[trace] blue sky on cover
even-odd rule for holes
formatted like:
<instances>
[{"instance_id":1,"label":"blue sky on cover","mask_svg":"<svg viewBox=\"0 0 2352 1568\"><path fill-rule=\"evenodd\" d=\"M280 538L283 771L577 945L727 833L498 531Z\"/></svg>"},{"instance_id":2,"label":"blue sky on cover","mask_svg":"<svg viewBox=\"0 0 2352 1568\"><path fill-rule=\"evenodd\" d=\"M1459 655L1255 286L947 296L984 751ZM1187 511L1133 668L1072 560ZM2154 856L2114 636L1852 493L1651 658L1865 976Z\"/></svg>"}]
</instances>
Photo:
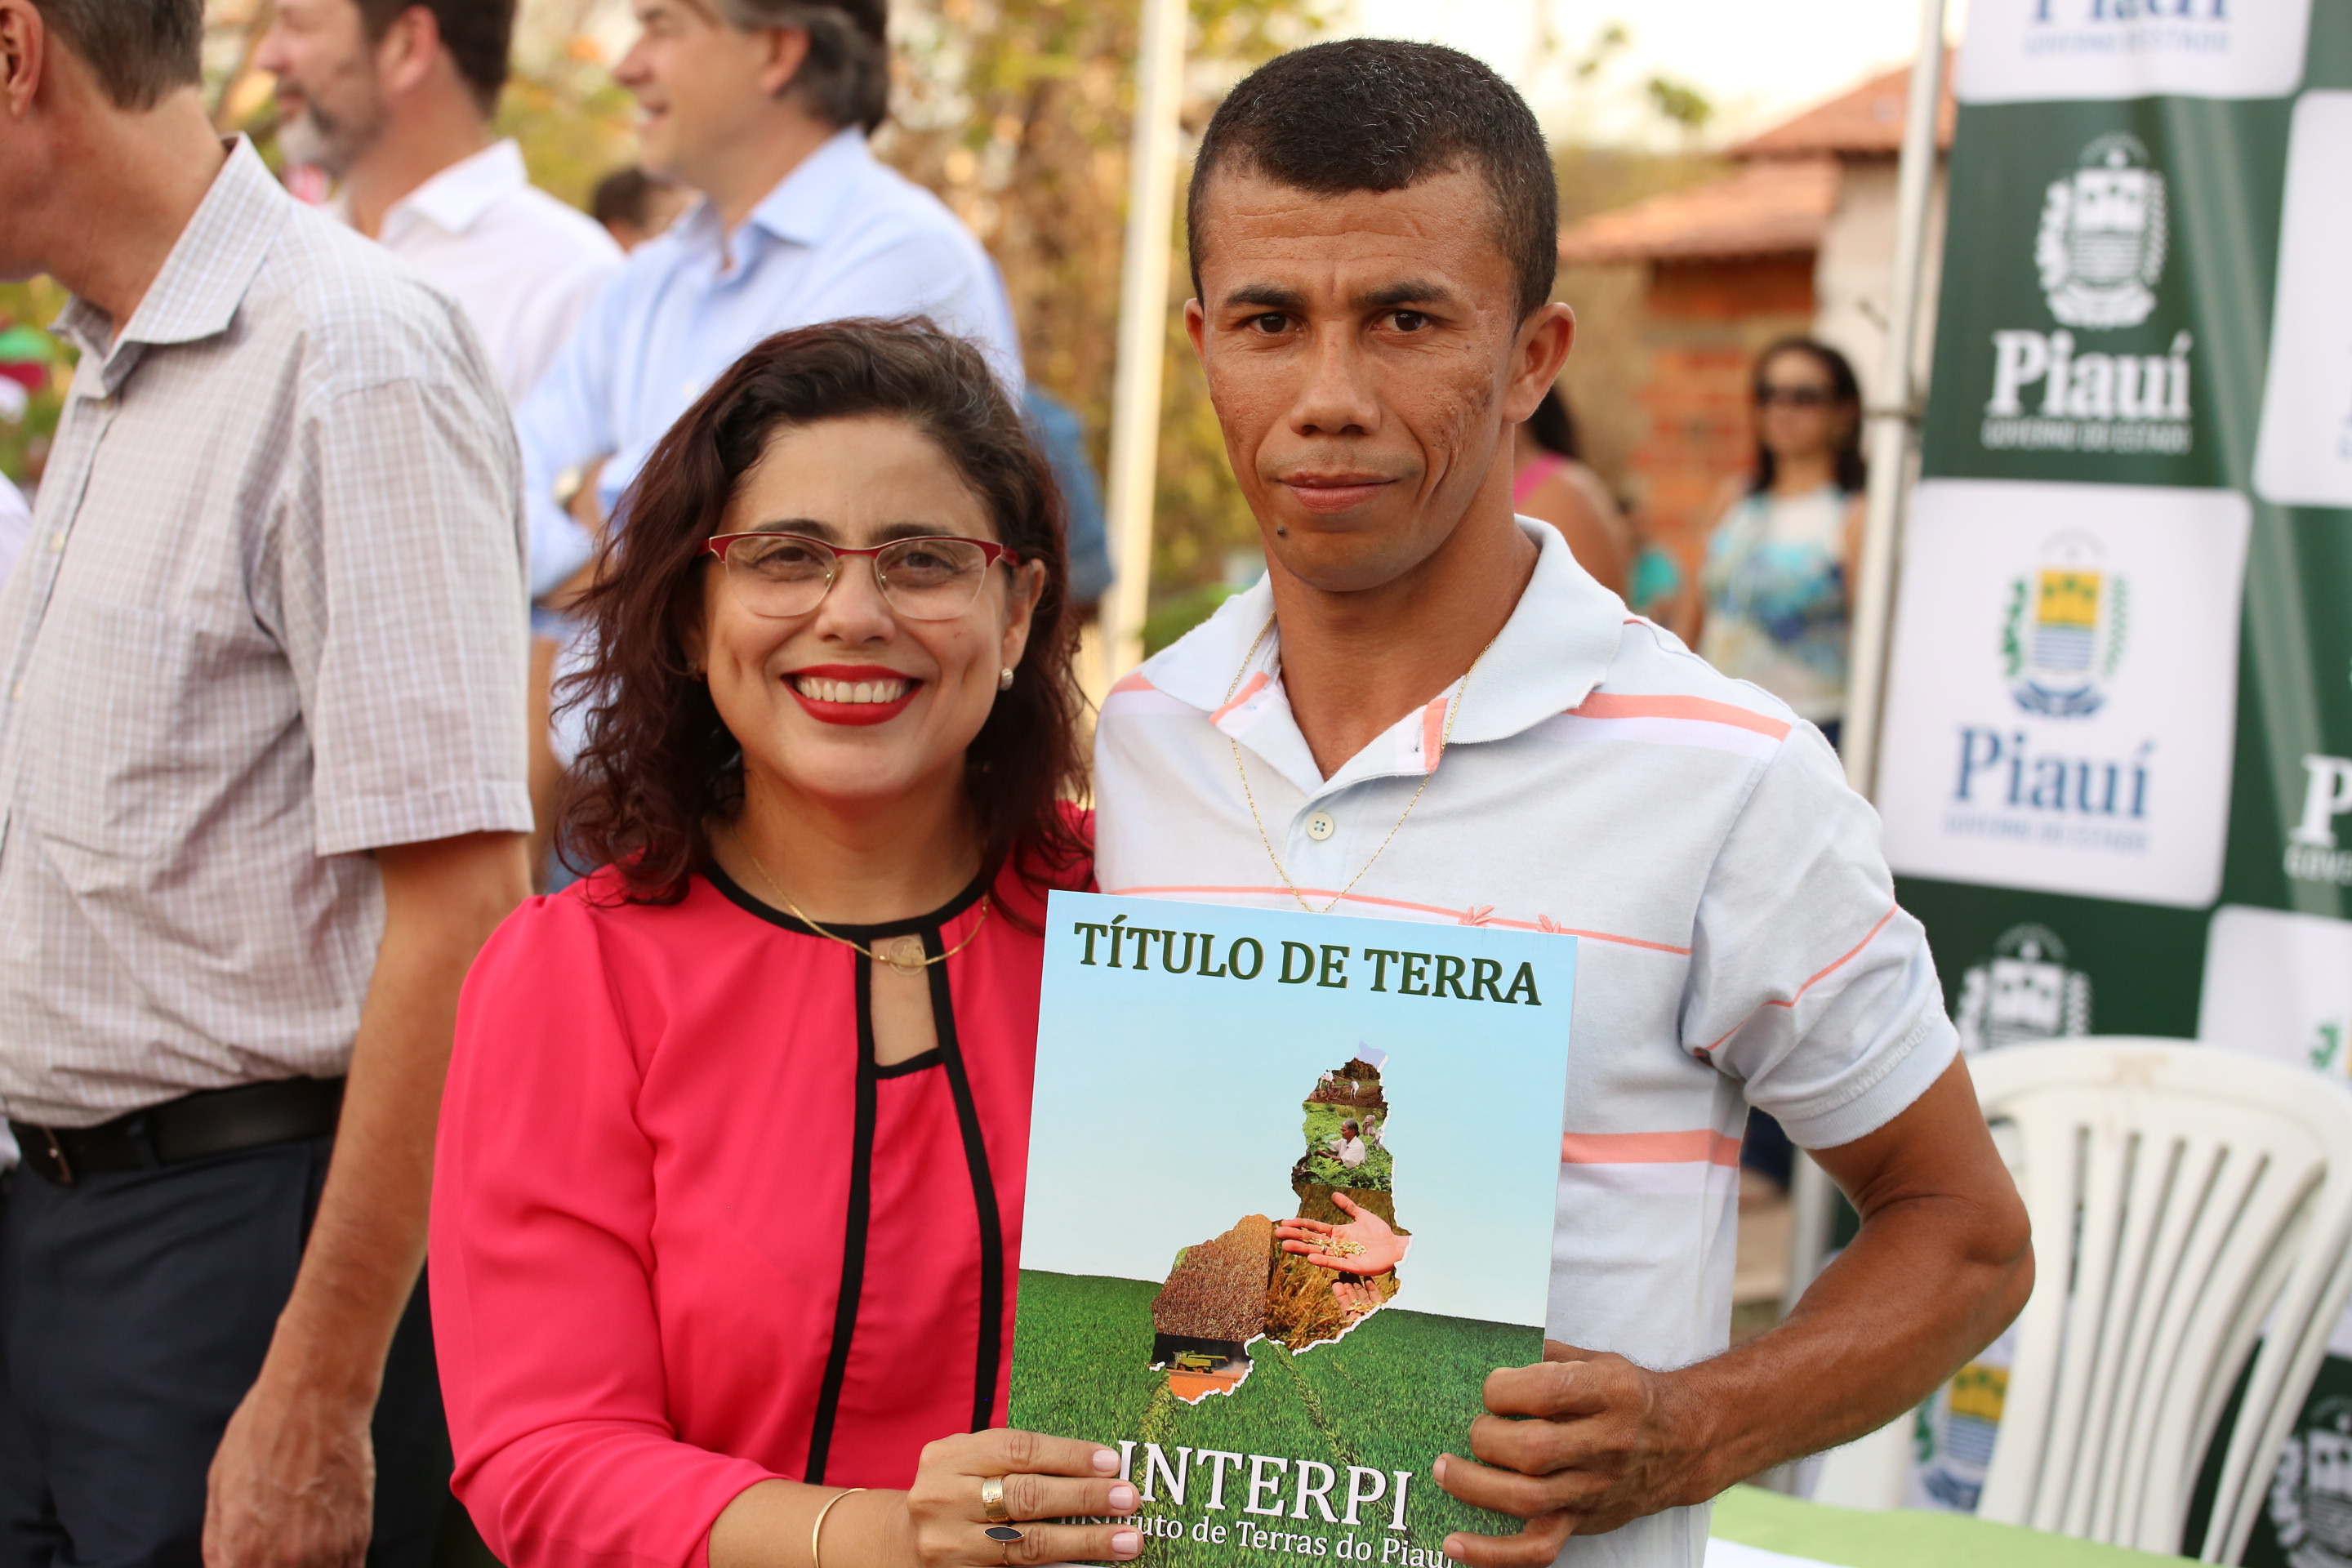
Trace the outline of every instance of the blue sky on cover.
<instances>
[{"instance_id":1,"label":"blue sky on cover","mask_svg":"<svg viewBox=\"0 0 2352 1568\"><path fill-rule=\"evenodd\" d=\"M1023 1256L1024 1267L1144 1279L1163 1279L1179 1247L1210 1239L1251 1212L1280 1218L1297 1212L1288 1171L1304 1150L1301 1104L1321 1073L1347 1062L1361 1042L1390 1053L1382 1071L1399 1222L1414 1234L1396 1306L1500 1322L1541 1325L1546 1308L1576 941L1538 933L1055 893L1049 921ZM1507 977L1532 962L1541 1006L1399 995L1392 963L1385 994L1370 991L1370 962L1350 956L1347 989L1276 983L1282 940L1493 958ZM1107 923L1122 912L1132 925L1214 932L1221 962L1234 938L1255 937L1269 954L1265 973L1250 983L1162 973L1155 942L1151 971L1109 970L1106 942L1086 968L1075 921Z\"/></svg>"}]
</instances>

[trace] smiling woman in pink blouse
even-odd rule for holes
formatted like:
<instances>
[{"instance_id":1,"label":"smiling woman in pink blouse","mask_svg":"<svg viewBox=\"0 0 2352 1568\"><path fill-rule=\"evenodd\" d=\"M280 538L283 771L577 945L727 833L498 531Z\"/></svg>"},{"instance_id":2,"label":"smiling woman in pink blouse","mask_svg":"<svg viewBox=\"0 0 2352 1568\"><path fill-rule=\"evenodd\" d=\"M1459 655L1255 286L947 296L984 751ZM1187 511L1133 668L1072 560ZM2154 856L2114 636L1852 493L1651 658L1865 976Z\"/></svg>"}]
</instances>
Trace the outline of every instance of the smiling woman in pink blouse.
<instances>
[{"instance_id":1,"label":"smiling woman in pink blouse","mask_svg":"<svg viewBox=\"0 0 2352 1568\"><path fill-rule=\"evenodd\" d=\"M1088 883L1085 824L1064 805L1081 782L1061 533L1050 480L977 350L920 324L844 322L777 335L739 362L665 437L626 503L626 522L591 602L602 654L588 680L591 737L564 842L603 870L516 913L485 949L466 989L439 1142L432 1234L432 1298L461 1500L509 1568L565 1564L877 1568L1133 1557L1141 1541L1129 1525L1039 1526L1042 1518L1126 1515L1137 1501L1112 1453L1092 1443L987 1429L1002 1416L1020 1226L1046 889Z\"/></svg>"}]
</instances>

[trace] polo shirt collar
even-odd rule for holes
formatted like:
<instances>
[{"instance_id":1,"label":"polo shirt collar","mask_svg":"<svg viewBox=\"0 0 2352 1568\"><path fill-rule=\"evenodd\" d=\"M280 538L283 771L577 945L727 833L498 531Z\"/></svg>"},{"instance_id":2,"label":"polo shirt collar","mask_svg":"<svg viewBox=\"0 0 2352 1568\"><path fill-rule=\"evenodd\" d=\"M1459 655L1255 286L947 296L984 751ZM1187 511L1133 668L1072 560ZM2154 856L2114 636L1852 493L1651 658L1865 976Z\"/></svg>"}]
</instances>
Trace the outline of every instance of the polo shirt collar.
<instances>
[{"instance_id":1,"label":"polo shirt collar","mask_svg":"<svg viewBox=\"0 0 2352 1568\"><path fill-rule=\"evenodd\" d=\"M1320 776L1297 726L1280 678L1279 638L1270 583L1265 579L1223 605L1217 614L1156 660L1149 675L1155 688L1205 711L1221 732L1253 751L1311 797L1372 778L1424 773L1435 766L1442 746L1504 740L1580 704L1602 679L1619 647L1627 616L1623 603L1579 567L1562 535L1549 526L1522 517L1517 521L1539 548L1536 567L1509 618L1474 671L1449 738L1444 735L1447 710L1462 684L1459 680L1417 713L1407 715L1326 780Z\"/></svg>"},{"instance_id":2,"label":"polo shirt collar","mask_svg":"<svg viewBox=\"0 0 2352 1568\"><path fill-rule=\"evenodd\" d=\"M110 395L139 358L134 347L186 343L226 331L294 205L246 138L239 135L202 203L187 223L130 321L119 333L104 311L78 298L71 299L57 321L58 330L72 338L95 365L100 391Z\"/></svg>"},{"instance_id":3,"label":"polo shirt collar","mask_svg":"<svg viewBox=\"0 0 2352 1568\"><path fill-rule=\"evenodd\" d=\"M493 205L528 186L528 172L517 142L507 138L445 168L394 204L386 220L411 214L452 235L467 233Z\"/></svg>"},{"instance_id":4,"label":"polo shirt collar","mask_svg":"<svg viewBox=\"0 0 2352 1568\"><path fill-rule=\"evenodd\" d=\"M1583 570L1558 529L1523 517L1519 524L1539 545L1537 567L1515 610L1480 665L1455 724L1452 741L1457 743L1505 740L1580 704L1601 682L1617 654L1629 614L1622 601Z\"/></svg>"}]
</instances>

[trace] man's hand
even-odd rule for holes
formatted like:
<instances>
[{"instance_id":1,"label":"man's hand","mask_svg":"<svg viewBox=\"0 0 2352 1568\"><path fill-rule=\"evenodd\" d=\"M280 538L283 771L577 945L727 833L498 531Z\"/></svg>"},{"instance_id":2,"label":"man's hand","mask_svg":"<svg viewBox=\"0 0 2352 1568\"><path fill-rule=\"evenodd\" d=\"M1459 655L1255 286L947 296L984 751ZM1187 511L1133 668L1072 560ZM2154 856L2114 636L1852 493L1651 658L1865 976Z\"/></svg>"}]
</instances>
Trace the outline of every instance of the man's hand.
<instances>
[{"instance_id":1,"label":"man's hand","mask_svg":"<svg viewBox=\"0 0 2352 1568\"><path fill-rule=\"evenodd\" d=\"M1542 1363L1493 1372L1484 1386L1487 1410L1471 1427L1471 1448L1483 1466L1447 1454L1434 1462L1433 1479L1462 1501L1528 1521L1518 1536L1450 1535L1442 1547L1447 1555L1478 1568L1538 1568L1552 1562L1570 1535L1610 1531L1638 1517L1705 1498L1695 1483L1706 1443L1695 1406L1680 1397L1671 1374L1651 1372L1613 1354L1593 1352L1547 1341Z\"/></svg>"},{"instance_id":2,"label":"man's hand","mask_svg":"<svg viewBox=\"0 0 2352 1568\"><path fill-rule=\"evenodd\" d=\"M601 456L582 467L577 485L562 502L566 512L587 532L600 552L606 542L608 519L600 507L598 488L602 470L609 458ZM552 611L565 614L575 608L583 595L595 584L599 569L598 560L593 556L572 575L544 596L541 603Z\"/></svg>"},{"instance_id":3,"label":"man's hand","mask_svg":"<svg viewBox=\"0 0 2352 1568\"><path fill-rule=\"evenodd\" d=\"M202 1550L208 1568L358 1568L371 1540L374 1466L370 1432L373 1398L326 1393L317 1383L278 1373L268 1365L230 1420L210 1469Z\"/></svg>"}]
</instances>

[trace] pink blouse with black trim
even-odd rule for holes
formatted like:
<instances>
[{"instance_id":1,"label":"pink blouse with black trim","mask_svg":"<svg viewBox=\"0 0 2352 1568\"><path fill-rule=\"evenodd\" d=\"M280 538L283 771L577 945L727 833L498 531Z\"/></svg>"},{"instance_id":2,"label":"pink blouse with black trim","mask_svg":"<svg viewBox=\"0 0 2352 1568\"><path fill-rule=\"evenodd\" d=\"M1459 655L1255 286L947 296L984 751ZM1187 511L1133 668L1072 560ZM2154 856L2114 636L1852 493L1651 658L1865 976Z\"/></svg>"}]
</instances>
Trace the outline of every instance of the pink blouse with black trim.
<instances>
[{"instance_id":1,"label":"pink blouse with black trim","mask_svg":"<svg viewBox=\"0 0 2352 1568\"><path fill-rule=\"evenodd\" d=\"M610 872L523 906L493 935L466 984L439 1137L431 1230L431 1297L459 1495L492 1551L511 1568L592 1563L672 1568L706 1562L708 1528L733 1496L771 1476L869 1488L906 1486L927 1441L1002 1422L1021 1219L1043 940L1020 925L1042 926L1043 901L1007 875L972 945L929 971L938 1048L887 1068L874 1062L866 959L759 902L715 870L675 907L610 904ZM971 936L980 916L978 883L927 917L837 931L861 942L914 933L936 954Z\"/></svg>"}]
</instances>

